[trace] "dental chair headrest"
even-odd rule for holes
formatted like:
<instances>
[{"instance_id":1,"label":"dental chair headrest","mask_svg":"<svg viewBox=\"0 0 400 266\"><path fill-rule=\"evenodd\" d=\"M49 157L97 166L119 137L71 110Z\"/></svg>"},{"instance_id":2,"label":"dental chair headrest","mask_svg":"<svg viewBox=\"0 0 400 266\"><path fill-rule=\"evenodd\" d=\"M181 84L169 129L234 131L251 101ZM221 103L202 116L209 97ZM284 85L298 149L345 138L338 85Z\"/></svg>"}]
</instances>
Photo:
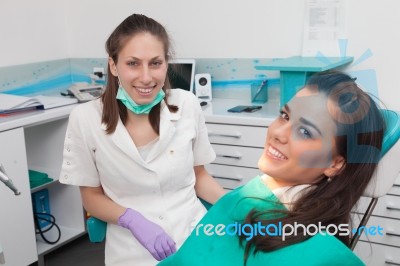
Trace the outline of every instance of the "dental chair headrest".
<instances>
[{"instance_id":1,"label":"dental chair headrest","mask_svg":"<svg viewBox=\"0 0 400 266\"><path fill-rule=\"evenodd\" d=\"M383 140L382 150L381 152L383 157L389 150L390 150L395 143L399 140L400 136L400 115L397 113L393 111L389 110L382 110L382 113L386 123L386 128Z\"/></svg>"},{"instance_id":2,"label":"dental chair headrest","mask_svg":"<svg viewBox=\"0 0 400 266\"><path fill-rule=\"evenodd\" d=\"M381 110L386 123L386 127L383 140L382 148L381 152L382 156L377 168L371 180L363 194L363 196L372 197L380 197L388 193L388 192L392 187L395 182L396 178L400 177L400 141L398 141L400 137L400 115L396 112L389 110Z\"/></svg>"}]
</instances>

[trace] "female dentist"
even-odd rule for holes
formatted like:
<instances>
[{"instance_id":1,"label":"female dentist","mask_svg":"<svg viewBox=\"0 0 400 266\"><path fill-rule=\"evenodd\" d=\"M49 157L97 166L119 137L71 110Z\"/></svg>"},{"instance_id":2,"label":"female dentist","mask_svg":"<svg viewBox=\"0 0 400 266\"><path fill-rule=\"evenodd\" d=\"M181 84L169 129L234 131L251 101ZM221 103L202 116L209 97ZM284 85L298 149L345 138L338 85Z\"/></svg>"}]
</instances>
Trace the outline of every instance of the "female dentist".
<instances>
[{"instance_id":1,"label":"female dentist","mask_svg":"<svg viewBox=\"0 0 400 266\"><path fill-rule=\"evenodd\" d=\"M215 154L209 142L206 126L197 98L191 93L178 89L170 90L166 76L170 51L169 38L164 27L154 20L143 15L133 14L125 19L111 34L105 44L109 57L107 88L101 98L79 105L71 112L65 140L64 157L60 179L61 183L80 186L84 208L92 215L108 223L105 252L105 265L152 265L170 255L180 246L206 211L198 197L212 203L216 202L225 192L206 171L203 165L210 163L215 159Z\"/></svg>"}]
</instances>

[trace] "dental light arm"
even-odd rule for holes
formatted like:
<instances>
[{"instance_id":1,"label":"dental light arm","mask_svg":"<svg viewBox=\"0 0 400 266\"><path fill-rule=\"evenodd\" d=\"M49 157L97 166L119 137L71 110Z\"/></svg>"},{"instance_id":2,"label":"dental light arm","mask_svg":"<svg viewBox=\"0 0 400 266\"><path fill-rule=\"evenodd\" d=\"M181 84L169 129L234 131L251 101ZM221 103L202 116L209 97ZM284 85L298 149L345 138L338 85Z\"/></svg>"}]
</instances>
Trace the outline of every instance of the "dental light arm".
<instances>
[{"instance_id":1,"label":"dental light arm","mask_svg":"<svg viewBox=\"0 0 400 266\"><path fill-rule=\"evenodd\" d=\"M19 195L21 194L18 190L14 185L12 181L5 173L5 171L2 165L0 165L0 181L2 182L9 188L13 191L15 195Z\"/></svg>"}]
</instances>

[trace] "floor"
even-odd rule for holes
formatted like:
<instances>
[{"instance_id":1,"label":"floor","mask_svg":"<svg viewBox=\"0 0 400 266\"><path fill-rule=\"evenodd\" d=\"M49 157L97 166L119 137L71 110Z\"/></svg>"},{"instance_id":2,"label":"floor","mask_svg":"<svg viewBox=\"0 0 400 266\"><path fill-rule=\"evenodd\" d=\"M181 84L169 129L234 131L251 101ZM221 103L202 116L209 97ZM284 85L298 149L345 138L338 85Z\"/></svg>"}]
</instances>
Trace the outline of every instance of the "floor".
<instances>
[{"instance_id":1,"label":"floor","mask_svg":"<svg viewBox=\"0 0 400 266\"><path fill-rule=\"evenodd\" d=\"M104 266L104 243L94 243L90 242L88 236L85 234L79 238L59 248L44 256L44 265L47 266ZM38 263L35 263L28 266L38 266Z\"/></svg>"}]
</instances>

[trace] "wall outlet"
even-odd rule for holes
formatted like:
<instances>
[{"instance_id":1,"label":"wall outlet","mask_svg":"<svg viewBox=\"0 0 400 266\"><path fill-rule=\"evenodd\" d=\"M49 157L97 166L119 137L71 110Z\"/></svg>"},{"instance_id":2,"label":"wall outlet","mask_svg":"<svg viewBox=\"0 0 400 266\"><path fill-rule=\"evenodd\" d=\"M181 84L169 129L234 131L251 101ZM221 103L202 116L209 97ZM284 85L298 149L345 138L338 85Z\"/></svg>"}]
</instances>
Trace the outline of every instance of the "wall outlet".
<instances>
[{"instance_id":1,"label":"wall outlet","mask_svg":"<svg viewBox=\"0 0 400 266\"><path fill-rule=\"evenodd\" d=\"M93 75L97 76L98 77L97 80L105 80L105 72L104 67L94 67L93 70Z\"/></svg>"}]
</instances>

